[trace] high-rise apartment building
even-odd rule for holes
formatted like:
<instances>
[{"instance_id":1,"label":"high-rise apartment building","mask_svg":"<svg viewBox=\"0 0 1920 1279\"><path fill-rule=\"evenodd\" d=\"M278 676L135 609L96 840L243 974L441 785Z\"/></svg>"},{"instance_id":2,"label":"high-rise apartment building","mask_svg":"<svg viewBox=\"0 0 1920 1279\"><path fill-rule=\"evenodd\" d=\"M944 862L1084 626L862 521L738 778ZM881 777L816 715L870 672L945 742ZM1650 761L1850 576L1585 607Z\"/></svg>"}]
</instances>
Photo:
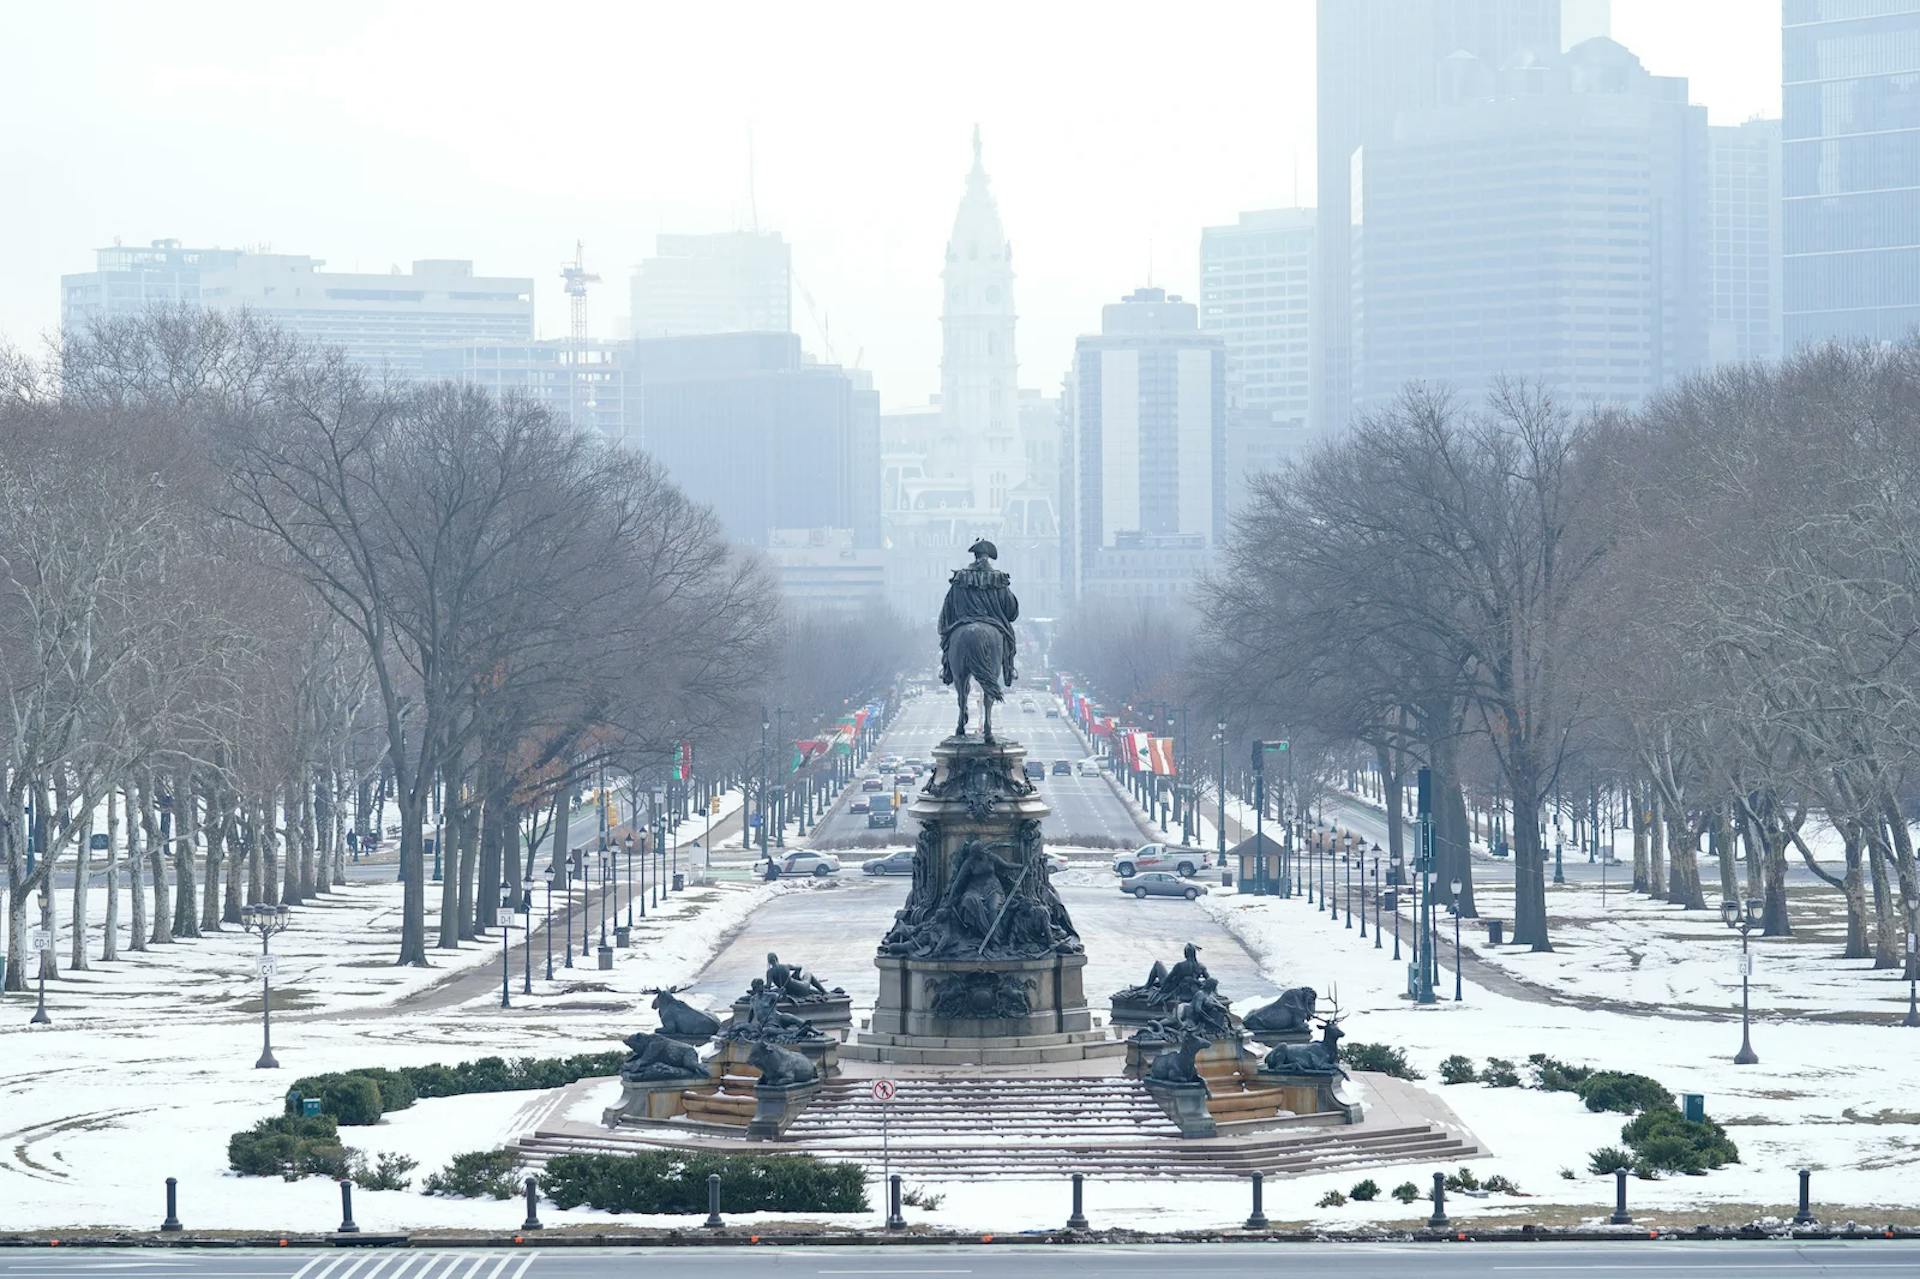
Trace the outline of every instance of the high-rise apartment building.
<instances>
[{"instance_id":1,"label":"high-rise apartment building","mask_svg":"<svg viewBox=\"0 0 1920 1279\"><path fill-rule=\"evenodd\" d=\"M1826 339L1899 340L1920 325L1920 0L1783 0L1783 331L1786 350Z\"/></svg>"},{"instance_id":2,"label":"high-rise apartment building","mask_svg":"<svg viewBox=\"0 0 1920 1279\"><path fill-rule=\"evenodd\" d=\"M1706 363L1709 291L1706 113L1688 102L1685 79L1650 75L1630 52L1609 39L1594 39L1543 65L1515 66L1486 72L1463 65L1452 99L1400 117L1390 137L1374 137L1354 153L1350 236L1354 406L1365 410L1390 402L1410 380L1448 384L1473 401L1503 376L1537 381L1568 404L1632 405Z\"/></svg>"},{"instance_id":3,"label":"high-rise apartment building","mask_svg":"<svg viewBox=\"0 0 1920 1279\"><path fill-rule=\"evenodd\" d=\"M1199 331L1199 307L1156 288L1142 288L1103 309L1101 333L1077 339L1074 378L1073 508L1076 521L1068 566L1078 594L1177 595L1192 583L1196 558L1221 541L1226 529L1225 427L1226 423L1226 349L1222 338Z\"/></svg>"},{"instance_id":4,"label":"high-rise apartment building","mask_svg":"<svg viewBox=\"0 0 1920 1279\"><path fill-rule=\"evenodd\" d=\"M1311 427L1317 431L1336 429L1346 423L1352 398L1350 276L1351 165L1354 152L1364 144L1388 135L1400 117L1421 112L1438 101L1443 81L1458 77L1462 53L1476 70L1489 71L1553 57L1561 48L1562 0L1320 0L1317 9L1317 203L1314 289Z\"/></svg>"},{"instance_id":5,"label":"high-rise apartment building","mask_svg":"<svg viewBox=\"0 0 1920 1279\"><path fill-rule=\"evenodd\" d=\"M1737 126L1710 127L1709 194L1711 229L1711 305L1708 357L1711 364L1777 359L1781 352L1781 264L1782 260L1781 121L1753 120Z\"/></svg>"},{"instance_id":6,"label":"high-rise apartment building","mask_svg":"<svg viewBox=\"0 0 1920 1279\"><path fill-rule=\"evenodd\" d=\"M422 376L427 348L442 344L485 341L526 343L533 340L533 281L526 277L476 277L470 260L416 260L408 273L325 272L322 260L303 255L185 249L175 240L160 240L144 251L115 246L98 250L95 272L62 276L63 327L82 325L92 318L132 314L152 304L182 303L234 310L245 308L303 339L338 347L355 363L377 375L408 379Z\"/></svg>"},{"instance_id":7,"label":"high-rise apartment building","mask_svg":"<svg viewBox=\"0 0 1920 1279\"><path fill-rule=\"evenodd\" d=\"M630 402L628 374L630 343L594 339L580 345L569 338L527 342L480 342L429 347L423 354L422 374L427 378L453 380L483 388L496 395L517 394L536 401L555 417L618 442L627 442L637 427L637 408Z\"/></svg>"},{"instance_id":8,"label":"high-rise apartment building","mask_svg":"<svg viewBox=\"0 0 1920 1279\"><path fill-rule=\"evenodd\" d=\"M1229 405L1282 423L1305 424L1309 410L1309 322L1315 215L1312 209L1292 208L1241 213L1235 224L1203 228L1201 241L1199 302L1201 331L1219 336L1226 347Z\"/></svg>"},{"instance_id":9,"label":"high-rise apartment building","mask_svg":"<svg viewBox=\"0 0 1920 1279\"><path fill-rule=\"evenodd\" d=\"M710 234L662 234L656 237L656 253L636 266L631 282L631 334L635 339L727 333L791 331L791 256L789 246L778 233L738 231Z\"/></svg>"}]
</instances>

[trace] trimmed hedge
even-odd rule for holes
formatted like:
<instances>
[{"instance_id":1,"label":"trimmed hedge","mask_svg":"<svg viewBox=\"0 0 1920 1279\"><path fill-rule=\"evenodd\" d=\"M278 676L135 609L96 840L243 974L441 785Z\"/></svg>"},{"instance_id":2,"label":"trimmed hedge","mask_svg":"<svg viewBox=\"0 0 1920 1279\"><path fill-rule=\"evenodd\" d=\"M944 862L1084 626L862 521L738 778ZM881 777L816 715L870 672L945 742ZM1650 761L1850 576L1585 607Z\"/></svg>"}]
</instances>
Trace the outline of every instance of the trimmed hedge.
<instances>
[{"instance_id":1,"label":"trimmed hedge","mask_svg":"<svg viewBox=\"0 0 1920 1279\"><path fill-rule=\"evenodd\" d=\"M422 1182L423 1194L470 1198L489 1197L498 1201L510 1198L520 1189L514 1177L517 1157L507 1149L486 1150L457 1154L442 1171L428 1175Z\"/></svg>"},{"instance_id":2,"label":"trimmed hedge","mask_svg":"<svg viewBox=\"0 0 1920 1279\"><path fill-rule=\"evenodd\" d=\"M722 1212L867 1212L864 1171L857 1165L825 1162L805 1155L727 1155L674 1151L650 1151L634 1155L568 1154L551 1158L539 1180L542 1191L558 1208L567 1209L582 1205L614 1213L691 1214L706 1212L708 1174L719 1174Z\"/></svg>"},{"instance_id":3,"label":"trimmed hedge","mask_svg":"<svg viewBox=\"0 0 1920 1279\"><path fill-rule=\"evenodd\" d=\"M540 1090L565 1086L584 1078L616 1074L628 1055L623 1051L544 1059L487 1057L451 1066L439 1065L397 1068L360 1068L300 1078L292 1086L302 1096L320 1099L322 1113L348 1126L377 1124L382 1114L410 1108L416 1100L486 1092Z\"/></svg>"},{"instance_id":4,"label":"trimmed hedge","mask_svg":"<svg viewBox=\"0 0 1920 1279\"><path fill-rule=\"evenodd\" d=\"M1657 1171L1698 1174L1739 1161L1737 1146L1726 1135L1724 1128L1712 1119L1689 1120L1674 1108L1654 1108L1641 1113L1622 1128L1622 1140L1637 1153L1636 1169L1641 1163Z\"/></svg>"},{"instance_id":5,"label":"trimmed hedge","mask_svg":"<svg viewBox=\"0 0 1920 1279\"><path fill-rule=\"evenodd\" d=\"M243 1175L279 1175L290 1181L308 1175L323 1175L337 1179L347 1177L352 1170L350 1154L340 1142L336 1122L329 1116L304 1117L278 1114L230 1136L228 1149L230 1168Z\"/></svg>"},{"instance_id":6,"label":"trimmed hedge","mask_svg":"<svg viewBox=\"0 0 1920 1279\"><path fill-rule=\"evenodd\" d=\"M1340 1062L1353 1069L1380 1073L1404 1080L1419 1080L1425 1077L1410 1065L1403 1049L1395 1046L1363 1043L1342 1044L1339 1050Z\"/></svg>"}]
</instances>

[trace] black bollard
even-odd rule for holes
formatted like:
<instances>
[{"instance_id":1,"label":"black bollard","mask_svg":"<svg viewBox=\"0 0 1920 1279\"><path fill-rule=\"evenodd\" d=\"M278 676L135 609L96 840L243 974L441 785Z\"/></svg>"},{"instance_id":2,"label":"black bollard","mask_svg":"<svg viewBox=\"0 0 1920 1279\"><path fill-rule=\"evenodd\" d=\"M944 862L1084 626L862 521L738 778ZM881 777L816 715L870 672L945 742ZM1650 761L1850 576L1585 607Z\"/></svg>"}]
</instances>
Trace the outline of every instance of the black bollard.
<instances>
[{"instance_id":1,"label":"black bollard","mask_svg":"<svg viewBox=\"0 0 1920 1279\"><path fill-rule=\"evenodd\" d=\"M527 1214L521 1229L525 1231L541 1230L543 1226L537 1215L537 1180L530 1176L525 1179L524 1190Z\"/></svg>"},{"instance_id":2,"label":"black bollard","mask_svg":"<svg viewBox=\"0 0 1920 1279\"><path fill-rule=\"evenodd\" d=\"M353 1219L351 1198L352 1182L344 1179L339 1182L342 1208L342 1220L337 1233L359 1233L359 1228Z\"/></svg>"},{"instance_id":3,"label":"black bollard","mask_svg":"<svg viewBox=\"0 0 1920 1279\"><path fill-rule=\"evenodd\" d=\"M1433 1212L1427 1224L1429 1229L1445 1229L1450 1223L1445 1211L1445 1174L1437 1172L1433 1176L1433 1187L1432 1194Z\"/></svg>"},{"instance_id":4,"label":"black bollard","mask_svg":"<svg viewBox=\"0 0 1920 1279\"><path fill-rule=\"evenodd\" d=\"M1633 1219L1627 1210L1627 1184L1628 1170L1624 1167L1615 1169L1616 1185L1616 1207L1610 1219L1612 1224L1620 1225L1631 1224Z\"/></svg>"},{"instance_id":5,"label":"black bollard","mask_svg":"<svg viewBox=\"0 0 1920 1279\"><path fill-rule=\"evenodd\" d=\"M709 1174L707 1186L709 1214L704 1224L707 1229L721 1229L725 1226L719 1212L720 1192L720 1176L716 1173Z\"/></svg>"},{"instance_id":6,"label":"black bollard","mask_svg":"<svg viewBox=\"0 0 1920 1279\"><path fill-rule=\"evenodd\" d=\"M1269 1228L1269 1220L1263 1209L1263 1184L1264 1178L1261 1172L1256 1171L1251 1174L1252 1192L1252 1212L1245 1224L1245 1229L1252 1231L1263 1231Z\"/></svg>"},{"instance_id":7,"label":"black bollard","mask_svg":"<svg viewBox=\"0 0 1920 1279\"><path fill-rule=\"evenodd\" d=\"M1798 1209L1791 1222L1796 1225L1810 1225L1816 1223L1816 1219L1810 1208L1810 1169L1801 1169L1798 1174L1799 1182L1799 1198Z\"/></svg>"},{"instance_id":8,"label":"black bollard","mask_svg":"<svg viewBox=\"0 0 1920 1279\"><path fill-rule=\"evenodd\" d=\"M906 1225L902 1212L902 1177L898 1174L891 1174L889 1181L888 1191L889 1199L889 1213L886 1223L886 1230L902 1230Z\"/></svg>"},{"instance_id":9,"label":"black bollard","mask_svg":"<svg viewBox=\"0 0 1920 1279\"><path fill-rule=\"evenodd\" d=\"M182 1231L183 1227L177 1216L177 1178L169 1177L165 1179L166 1191L166 1216L160 1228L161 1231L170 1233ZM1805 1175L1803 1172L1803 1208L1804 1198Z\"/></svg>"},{"instance_id":10,"label":"black bollard","mask_svg":"<svg viewBox=\"0 0 1920 1279\"><path fill-rule=\"evenodd\" d=\"M1072 1212L1066 1224L1069 1230L1088 1230L1088 1223L1083 1210L1083 1193L1084 1179L1083 1174L1075 1173L1072 1176Z\"/></svg>"}]
</instances>

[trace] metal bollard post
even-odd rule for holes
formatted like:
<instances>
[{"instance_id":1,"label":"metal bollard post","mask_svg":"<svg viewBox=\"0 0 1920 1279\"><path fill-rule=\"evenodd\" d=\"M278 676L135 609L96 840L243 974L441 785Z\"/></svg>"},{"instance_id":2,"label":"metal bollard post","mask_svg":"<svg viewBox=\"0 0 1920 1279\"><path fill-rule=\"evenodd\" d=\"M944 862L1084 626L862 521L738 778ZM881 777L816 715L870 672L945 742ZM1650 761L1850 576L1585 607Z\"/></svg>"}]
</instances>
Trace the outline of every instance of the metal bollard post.
<instances>
[{"instance_id":1,"label":"metal bollard post","mask_svg":"<svg viewBox=\"0 0 1920 1279\"><path fill-rule=\"evenodd\" d=\"M528 1176L524 1183L524 1193L526 1205L526 1218L521 1228L524 1231L541 1230L543 1226L537 1215L537 1200L538 1194L536 1177Z\"/></svg>"},{"instance_id":2,"label":"metal bollard post","mask_svg":"<svg viewBox=\"0 0 1920 1279\"><path fill-rule=\"evenodd\" d=\"M709 1174L707 1187L709 1214L704 1224L707 1229L721 1229L725 1226L719 1212L720 1192L720 1178L717 1173Z\"/></svg>"},{"instance_id":3,"label":"metal bollard post","mask_svg":"<svg viewBox=\"0 0 1920 1279\"><path fill-rule=\"evenodd\" d=\"M1617 1225L1631 1224L1633 1220L1627 1209L1627 1185L1628 1169L1623 1167L1615 1169L1616 1185L1616 1206L1610 1222Z\"/></svg>"},{"instance_id":4,"label":"metal bollard post","mask_svg":"<svg viewBox=\"0 0 1920 1279\"><path fill-rule=\"evenodd\" d=\"M1445 1211L1445 1174L1437 1172L1433 1174L1433 1185L1432 1194L1433 1212L1427 1224L1429 1229L1445 1229L1450 1223Z\"/></svg>"},{"instance_id":5,"label":"metal bollard post","mask_svg":"<svg viewBox=\"0 0 1920 1279\"><path fill-rule=\"evenodd\" d=\"M1263 1173L1256 1171L1251 1174L1252 1194L1252 1212L1245 1224L1245 1230L1262 1231L1269 1228L1269 1220L1263 1209Z\"/></svg>"},{"instance_id":6,"label":"metal bollard post","mask_svg":"<svg viewBox=\"0 0 1920 1279\"><path fill-rule=\"evenodd\" d=\"M177 1214L177 1179L169 1176L165 1179L166 1193L166 1216L160 1228L161 1232L180 1232L183 1228ZM1803 1208L1804 1210L1805 1176L1803 1172Z\"/></svg>"},{"instance_id":7,"label":"metal bollard post","mask_svg":"<svg viewBox=\"0 0 1920 1279\"><path fill-rule=\"evenodd\" d=\"M1088 1223L1083 1210L1083 1193L1084 1179L1083 1174L1075 1173L1072 1176L1072 1212L1066 1224L1069 1230L1088 1230Z\"/></svg>"},{"instance_id":8,"label":"metal bollard post","mask_svg":"<svg viewBox=\"0 0 1920 1279\"><path fill-rule=\"evenodd\" d=\"M352 1182L343 1178L339 1183L343 1217L337 1233L359 1233L359 1228L353 1219L351 1198Z\"/></svg>"},{"instance_id":9,"label":"metal bollard post","mask_svg":"<svg viewBox=\"0 0 1920 1279\"><path fill-rule=\"evenodd\" d=\"M889 1197L889 1213L885 1228L889 1230L900 1230L906 1227L902 1211L902 1175L892 1174L889 1179L888 1193Z\"/></svg>"},{"instance_id":10,"label":"metal bollard post","mask_svg":"<svg viewBox=\"0 0 1920 1279\"><path fill-rule=\"evenodd\" d=\"M1810 1225L1816 1223L1816 1219L1810 1208L1810 1179L1811 1173L1809 1169L1802 1169L1798 1171L1799 1185L1799 1198L1798 1209L1791 1222L1796 1225Z\"/></svg>"}]
</instances>

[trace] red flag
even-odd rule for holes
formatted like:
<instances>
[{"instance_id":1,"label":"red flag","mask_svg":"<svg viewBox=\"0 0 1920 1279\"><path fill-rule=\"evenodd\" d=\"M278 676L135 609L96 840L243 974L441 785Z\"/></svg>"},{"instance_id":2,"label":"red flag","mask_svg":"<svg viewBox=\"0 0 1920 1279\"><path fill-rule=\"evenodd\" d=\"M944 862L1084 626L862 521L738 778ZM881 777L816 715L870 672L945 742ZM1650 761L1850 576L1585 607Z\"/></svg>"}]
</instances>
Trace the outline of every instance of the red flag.
<instances>
[{"instance_id":1,"label":"red flag","mask_svg":"<svg viewBox=\"0 0 1920 1279\"><path fill-rule=\"evenodd\" d=\"M1174 739L1165 737L1153 737L1151 741L1150 751L1152 771L1158 775L1171 776L1175 774L1174 750Z\"/></svg>"}]
</instances>

